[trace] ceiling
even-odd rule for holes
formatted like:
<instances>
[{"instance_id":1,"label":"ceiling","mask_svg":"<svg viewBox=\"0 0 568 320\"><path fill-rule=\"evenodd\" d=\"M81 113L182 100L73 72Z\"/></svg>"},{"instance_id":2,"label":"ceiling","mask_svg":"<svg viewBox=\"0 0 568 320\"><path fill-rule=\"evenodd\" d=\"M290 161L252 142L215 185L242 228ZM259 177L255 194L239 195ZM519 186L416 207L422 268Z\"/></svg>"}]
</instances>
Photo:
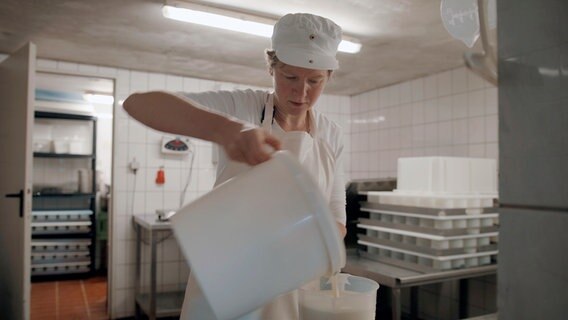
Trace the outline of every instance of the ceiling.
<instances>
[{"instance_id":1,"label":"ceiling","mask_svg":"<svg viewBox=\"0 0 568 320\"><path fill-rule=\"evenodd\" d=\"M164 2L159 0L1 0L0 5L0 52L11 53L30 40L38 46L38 57L42 58L179 75L260 86L271 86L271 80L266 70L263 53L270 45L269 39L169 20L162 17L161 8ZM359 39L363 46L359 54L338 54L340 66L326 90L327 94L351 95L464 65L462 56L467 47L451 37L442 25L439 0L288 0L210 0L192 2L252 13L275 19L289 12L310 12L330 18L340 25L346 35Z\"/></svg>"}]
</instances>

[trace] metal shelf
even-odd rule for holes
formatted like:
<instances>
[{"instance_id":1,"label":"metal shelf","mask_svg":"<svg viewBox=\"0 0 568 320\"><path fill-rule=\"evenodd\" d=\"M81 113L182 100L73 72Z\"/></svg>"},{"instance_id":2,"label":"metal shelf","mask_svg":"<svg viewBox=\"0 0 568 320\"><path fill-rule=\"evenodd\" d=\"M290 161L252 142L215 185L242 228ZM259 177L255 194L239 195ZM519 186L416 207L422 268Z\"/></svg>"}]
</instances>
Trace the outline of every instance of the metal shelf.
<instances>
[{"instance_id":1,"label":"metal shelf","mask_svg":"<svg viewBox=\"0 0 568 320\"><path fill-rule=\"evenodd\" d=\"M91 215L94 213L90 210L82 209L69 209L65 210L38 210L32 211L32 216L33 222L52 221L58 221L89 220Z\"/></svg>"},{"instance_id":2,"label":"metal shelf","mask_svg":"<svg viewBox=\"0 0 568 320\"><path fill-rule=\"evenodd\" d=\"M50 275L74 274L77 273L86 273L90 272L91 261L79 261L77 262L53 263L37 264L31 266L31 276Z\"/></svg>"},{"instance_id":3,"label":"metal shelf","mask_svg":"<svg viewBox=\"0 0 568 320\"><path fill-rule=\"evenodd\" d=\"M42 252L32 252L31 257L32 267L38 267L50 263L56 263L79 262L90 262L90 257L88 249L81 251L73 251L51 252L46 251Z\"/></svg>"},{"instance_id":4,"label":"metal shelf","mask_svg":"<svg viewBox=\"0 0 568 320\"><path fill-rule=\"evenodd\" d=\"M55 193L51 194L51 193L44 194L38 193L34 193L33 196L35 198L53 198L64 197L85 198L93 198L97 195L94 193Z\"/></svg>"},{"instance_id":5,"label":"metal shelf","mask_svg":"<svg viewBox=\"0 0 568 320\"><path fill-rule=\"evenodd\" d=\"M91 240L86 238L82 239L73 238L71 239L46 239L42 240L38 239L33 239L32 242L31 259L32 265L39 265L47 263L78 262L90 261L91 253L90 255Z\"/></svg>"},{"instance_id":6,"label":"metal shelf","mask_svg":"<svg viewBox=\"0 0 568 320\"><path fill-rule=\"evenodd\" d=\"M32 236L43 235L56 235L58 236L70 234L90 234L92 230L91 225L93 223L89 220L84 221L53 221L31 222Z\"/></svg>"},{"instance_id":7,"label":"metal shelf","mask_svg":"<svg viewBox=\"0 0 568 320\"><path fill-rule=\"evenodd\" d=\"M78 158L95 159L96 157L95 155L91 154L78 154L58 153L51 153L35 152L34 151L33 156L37 158Z\"/></svg>"},{"instance_id":8,"label":"metal shelf","mask_svg":"<svg viewBox=\"0 0 568 320\"><path fill-rule=\"evenodd\" d=\"M90 239L94 236L94 232L92 230L87 233L79 233L57 234L34 234L33 237L34 240L61 240L86 239Z\"/></svg>"},{"instance_id":9,"label":"metal shelf","mask_svg":"<svg viewBox=\"0 0 568 320\"><path fill-rule=\"evenodd\" d=\"M32 253L39 252L58 252L64 250L76 251L83 250L87 250L88 252L88 248L91 244L91 241L88 239L49 239L32 239L31 243L32 249Z\"/></svg>"},{"instance_id":10,"label":"metal shelf","mask_svg":"<svg viewBox=\"0 0 568 320\"><path fill-rule=\"evenodd\" d=\"M35 118L54 119L60 119L77 120L81 120L96 121L97 119L96 117L92 116L74 114L64 113L51 112L39 111L35 111Z\"/></svg>"},{"instance_id":11,"label":"metal shelf","mask_svg":"<svg viewBox=\"0 0 568 320\"><path fill-rule=\"evenodd\" d=\"M63 193L58 190L47 190L52 192L37 192L33 193L32 232L32 257L33 261L32 270L32 279L65 278L88 276L94 272L96 237L95 227L96 223L96 192L78 193ZM34 162L40 165L51 166L57 163L63 163L59 159L63 159L65 164L69 161L81 161L81 168L87 168L91 173L91 177L95 177L96 167L96 149L97 118L93 116L61 113L36 111L34 115L36 119L53 119L57 122L76 123L79 121L92 123L89 126L92 133L91 147L88 154L79 154L44 152L34 152ZM96 190L96 182L94 178L90 180L90 190Z\"/></svg>"}]
</instances>

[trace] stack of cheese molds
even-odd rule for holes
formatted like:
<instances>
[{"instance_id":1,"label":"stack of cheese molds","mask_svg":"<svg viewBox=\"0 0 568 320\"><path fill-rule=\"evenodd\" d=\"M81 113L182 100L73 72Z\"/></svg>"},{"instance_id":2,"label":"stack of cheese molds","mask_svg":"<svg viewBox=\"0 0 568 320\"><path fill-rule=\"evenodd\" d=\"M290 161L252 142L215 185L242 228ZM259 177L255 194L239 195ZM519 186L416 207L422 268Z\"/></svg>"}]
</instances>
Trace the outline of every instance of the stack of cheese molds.
<instances>
[{"instance_id":1,"label":"stack of cheese molds","mask_svg":"<svg viewBox=\"0 0 568 320\"><path fill-rule=\"evenodd\" d=\"M494 203L497 198L497 171L495 159L443 157L419 157L417 158L399 158L398 163L398 178L397 189L391 192L367 192L367 202L361 203L361 210L369 213L369 219L360 219L358 226L366 232L359 235L358 243L367 250L360 253L368 258L420 271L445 270L472 267L490 264L497 258L498 215Z\"/></svg>"}]
</instances>

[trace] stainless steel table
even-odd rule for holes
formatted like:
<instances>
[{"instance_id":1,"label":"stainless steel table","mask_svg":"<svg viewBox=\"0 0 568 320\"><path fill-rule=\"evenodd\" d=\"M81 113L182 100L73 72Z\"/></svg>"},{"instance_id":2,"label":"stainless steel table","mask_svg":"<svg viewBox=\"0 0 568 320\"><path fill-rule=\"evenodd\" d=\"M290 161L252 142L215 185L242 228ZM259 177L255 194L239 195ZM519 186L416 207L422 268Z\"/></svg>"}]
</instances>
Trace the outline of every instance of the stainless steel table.
<instances>
[{"instance_id":1,"label":"stainless steel table","mask_svg":"<svg viewBox=\"0 0 568 320\"><path fill-rule=\"evenodd\" d=\"M141 312L144 312L152 320L160 317L179 316L180 314L184 296L184 291L158 292L156 284L157 280L157 244L172 235L171 227L169 222L157 221L157 216L152 216L134 215L133 220L136 231L136 248L135 293L136 319L141 318ZM141 286L142 244L150 245L150 287L149 292L143 292Z\"/></svg>"},{"instance_id":2,"label":"stainless steel table","mask_svg":"<svg viewBox=\"0 0 568 320\"><path fill-rule=\"evenodd\" d=\"M497 264L445 271L427 272L420 272L406 269L385 263L372 260L353 254L347 256L347 262L343 272L372 279L380 284L392 289L392 319L397 320L401 319L401 288L411 288L411 316L414 318L417 314L418 286L423 285L454 280L460 280L460 317L465 317L465 313L463 309L467 307L467 279L477 277L496 274Z\"/></svg>"}]
</instances>

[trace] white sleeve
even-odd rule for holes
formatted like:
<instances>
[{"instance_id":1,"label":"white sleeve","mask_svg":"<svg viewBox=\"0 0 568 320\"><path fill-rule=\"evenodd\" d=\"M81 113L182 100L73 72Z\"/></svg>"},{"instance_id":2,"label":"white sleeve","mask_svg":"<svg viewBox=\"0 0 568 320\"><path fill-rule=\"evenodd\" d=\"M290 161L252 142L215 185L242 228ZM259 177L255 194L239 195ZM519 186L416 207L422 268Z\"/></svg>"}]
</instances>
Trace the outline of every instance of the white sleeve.
<instances>
[{"instance_id":1,"label":"white sleeve","mask_svg":"<svg viewBox=\"0 0 568 320\"><path fill-rule=\"evenodd\" d=\"M196 93L180 93L181 95L202 105L214 111L216 111L226 115L234 117L243 121L255 124L259 123L265 98L268 93L263 91L252 90L221 91L212 91Z\"/></svg>"},{"instance_id":2,"label":"white sleeve","mask_svg":"<svg viewBox=\"0 0 568 320\"><path fill-rule=\"evenodd\" d=\"M341 131L339 131L336 138L338 141L338 145L335 156L336 156L335 169L332 189L330 197L330 209L333 216L335 217L336 221L346 226L346 198L345 177L343 165L344 148L343 137Z\"/></svg>"}]
</instances>

